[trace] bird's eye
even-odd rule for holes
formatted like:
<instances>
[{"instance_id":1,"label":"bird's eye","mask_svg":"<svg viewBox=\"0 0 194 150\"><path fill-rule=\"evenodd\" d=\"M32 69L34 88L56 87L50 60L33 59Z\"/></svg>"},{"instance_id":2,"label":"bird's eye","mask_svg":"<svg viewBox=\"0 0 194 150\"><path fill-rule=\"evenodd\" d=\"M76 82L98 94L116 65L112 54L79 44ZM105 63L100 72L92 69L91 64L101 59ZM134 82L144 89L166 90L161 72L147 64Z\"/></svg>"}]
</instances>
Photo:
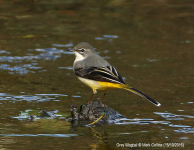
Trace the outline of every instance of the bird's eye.
<instances>
[{"instance_id":1,"label":"bird's eye","mask_svg":"<svg viewBox=\"0 0 194 150\"><path fill-rule=\"evenodd\" d=\"M84 52L86 50L83 48L79 50L81 51L79 52Z\"/></svg>"}]
</instances>

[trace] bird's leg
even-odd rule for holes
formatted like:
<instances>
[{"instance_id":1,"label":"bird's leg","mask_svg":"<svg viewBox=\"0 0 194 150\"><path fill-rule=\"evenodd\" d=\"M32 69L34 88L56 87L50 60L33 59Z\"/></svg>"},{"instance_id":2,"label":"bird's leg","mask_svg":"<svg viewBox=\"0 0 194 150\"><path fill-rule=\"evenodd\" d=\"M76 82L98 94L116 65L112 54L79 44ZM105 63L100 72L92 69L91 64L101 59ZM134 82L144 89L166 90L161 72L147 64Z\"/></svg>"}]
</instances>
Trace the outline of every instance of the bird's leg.
<instances>
[{"instance_id":1,"label":"bird's leg","mask_svg":"<svg viewBox=\"0 0 194 150\"><path fill-rule=\"evenodd\" d=\"M93 96L97 93L97 90L95 89L93 89L93 93L91 97L90 98L87 103L89 103L87 104L91 103L91 100Z\"/></svg>"},{"instance_id":2,"label":"bird's leg","mask_svg":"<svg viewBox=\"0 0 194 150\"><path fill-rule=\"evenodd\" d=\"M101 105L102 104L103 106L102 101L106 95L108 91L106 91L108 90L104 91L104 94L100 101Z\"/></svg>"},{"instance_id":3,"label":"bird's leg","mask_svg":"<svg viewBox=\"0 0 194 150\"><path fill-rule=\"evenodd\" d=\"M92 96L90 98L87 102L88 104L92 102L90 101L95 94L92 94Z\"/></svg>"}]
</instances>

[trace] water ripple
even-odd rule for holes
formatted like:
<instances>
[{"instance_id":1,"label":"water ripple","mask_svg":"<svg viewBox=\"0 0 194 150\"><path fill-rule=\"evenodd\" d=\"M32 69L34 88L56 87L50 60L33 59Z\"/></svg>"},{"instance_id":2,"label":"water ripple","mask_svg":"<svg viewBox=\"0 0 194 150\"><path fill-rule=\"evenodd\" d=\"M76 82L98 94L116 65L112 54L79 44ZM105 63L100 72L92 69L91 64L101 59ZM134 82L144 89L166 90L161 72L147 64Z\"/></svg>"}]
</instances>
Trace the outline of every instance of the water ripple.
<instances>
[{"instance_id":1,"label":"water ripple","mask_svg":"<svg viewBox=\"0 0 194 150\"><path fill-rule=\"evenodd\" d=\"M103 35L104 38L118 38L118 36L114 35Z\"/></svg>"},{"instance_id":2,"label":"water ripple","mask_svg":"<svg viewBox=\"0 0 194 150\"><path fill-rule=\"evenodd\" d=\"M71 43L65 45L57 44L52 44L52 46L61 47L71 47L75 46Z\"/></svg>"},{"instance_id":3,"label":"water ripple","mask_svg":"<svg viewBox=\"0 0 194 150\"><path fill-rule=\"evenodd\" d=\"M27 95L9 95L5 93L0 93L0 101L5 101L9 100L7 101L15 103L13 102L17 101L29 101L27 102L36 101L38 104L38 102L51 101L57 101L55 102L59 101L58 97L61 96L67 96L69 95L59 94L43 94ZM77 97L79 97L78 95Z\"/></svg>"},{"instance_id":4,"label":"water ripple","mask_svg":"<svg viewBox=\"0 0 194 150\"><path fill-rule=\"evenodd\" d=\"M134 121L132 122L117 122L114 124L120 125L124 125L137 124L138 125L139 123L139 125L152 124L150 123L155 124L168 124L171 122L165 121Z\"/></svg>"},{"instance_id":5,"label":"water ripple","mask_svg":"<svg viewBox=\"0 0 194 150\"><path fill-rule=\"evenodd\" d=\"M72 52L67 52L67 51L55 48L43 48L45 49L39 48L35 48L37 49L28 49L25 55L23 56L0 56L0 62L4 62L4 64L2 64L0 65L0 69L5 70L9 70L7 71L11 74L21 74L21 75L29 73L36 73L36 70L43 68L36 65L38 65L38 60L51 60L55 61L56 59L61 57L61 55L68 54L75 54ZM53 45L53 46L60 47L72 47L73 45L72 43L64 45L54 44ZM11 53L2 50L1 52L0 50L0 54L5 55L6 55ZM33 52L40 52L37 55L33 54ZM25 64L27 60L29 63ZM19 63L19 65L17 64L14 63ZM6 64L6 63L8 63L10 64ZM25 63L23 64L20 63ZM30 54L29 52L30 50Z\"/></svg>"},{"instance_id":6,"label":"water ripple","mask_svg":"<svg viewBox=\"0 0 194 150\"><path fill-rule=\"evenodd\" d=\"M194 133L194 128L182 128L184 129L175 130L173 131L180 133Z\"/></svg>"},{"instance_id":7,"label":"water ripple","mask_svg":"<svg viewBox=\"0 0 194 150\"><path fill-rule=\"evenodd\" d=\"M80 135L74 134L0 134L1 137L12 137L21 136L21 137L25 136L29 136L32 137L30 136L37 137L43 136L52 137L67 137L78 136Z\"/></svg>"}]
</instances>

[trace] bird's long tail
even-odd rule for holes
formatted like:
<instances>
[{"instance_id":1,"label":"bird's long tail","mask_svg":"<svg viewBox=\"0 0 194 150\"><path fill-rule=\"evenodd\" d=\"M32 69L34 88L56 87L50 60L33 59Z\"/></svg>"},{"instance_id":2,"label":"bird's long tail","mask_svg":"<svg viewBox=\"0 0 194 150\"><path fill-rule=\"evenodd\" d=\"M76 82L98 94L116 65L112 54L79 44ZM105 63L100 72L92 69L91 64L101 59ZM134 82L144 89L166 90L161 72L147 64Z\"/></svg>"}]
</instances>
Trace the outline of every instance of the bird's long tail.
<instances>
[{"instance_id":1,"label":"bird's long tail","mask_svg":"<svg viewBox=\"0 0 194 150\"><path fill-rule=\"evenodd\" d=\"M140 96L148 100L157 106L158 106L162 105L158 102L154 100L145 94L131 87L124 87L123 89L127 90Z\"/></svg>"}]
</instances>

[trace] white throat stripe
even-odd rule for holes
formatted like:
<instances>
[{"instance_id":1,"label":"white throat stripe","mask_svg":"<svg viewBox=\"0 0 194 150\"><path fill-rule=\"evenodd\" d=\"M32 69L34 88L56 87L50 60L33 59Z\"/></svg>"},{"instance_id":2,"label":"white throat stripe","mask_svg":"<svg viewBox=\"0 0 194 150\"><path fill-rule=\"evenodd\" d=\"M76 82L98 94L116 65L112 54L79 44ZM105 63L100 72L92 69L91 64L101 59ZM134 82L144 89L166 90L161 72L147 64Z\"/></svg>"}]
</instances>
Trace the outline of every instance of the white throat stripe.
<instances>
[{"instance_id":1,"label":"white throat stripe","mask_svg":"<svg viewBox=\"0 0 194 150\"><path fill-rule=\"evenodd\" d=\"M79 53L78 52L74 52L76 57L75 61L74 62L74 63L78 61L80 61L84 59L85 59L85 57Z\"/></svg>"}]
</instances>

